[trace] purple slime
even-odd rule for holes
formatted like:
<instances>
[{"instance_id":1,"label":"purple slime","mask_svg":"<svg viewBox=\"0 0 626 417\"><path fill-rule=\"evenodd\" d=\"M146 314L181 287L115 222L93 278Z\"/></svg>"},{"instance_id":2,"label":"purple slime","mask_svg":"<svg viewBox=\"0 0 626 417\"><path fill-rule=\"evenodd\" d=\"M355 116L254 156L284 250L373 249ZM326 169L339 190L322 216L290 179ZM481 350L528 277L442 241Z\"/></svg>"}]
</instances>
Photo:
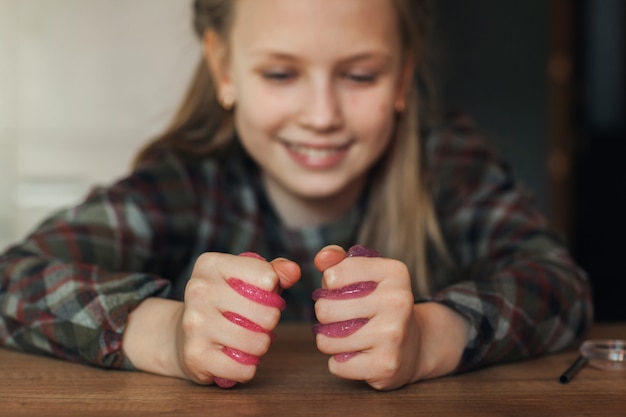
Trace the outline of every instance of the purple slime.
<instances>
[{"instance_id":1,"label":"purple slime","mask_svg":"<svg viewBox=\"0 0 626 417\"><path fill-rule=\"evenodd\" d=\"M370 249L362 245L354 245L348 250L347 255L349 257L379 257L380 253L374 249Z\"/></svg>"},{"instance_id":2,"label":"purple slime","mask_svg":"<svg viewBox=\"0 0 626 417\"><path fill-rule=\"evenodd\" d=\"M333 357L336 361L341 363L346 362L351 359L355 356L359 354L361 352L344 352L346 353L341 353L333 355Z\"/></svg>"},{"instance_id":3,"label":"purple slime","mask_svg":"<svg viewBox=\"0 0 626 417\"><path fill-rule=\"evenodd\" d=\"M313 292L313 299L316 300L323 298L338 300L357 298L366 296L373 292L377 287L377 283L373 281L364 281L350 284L338 289L330 290L322 289L318 289ZM316 335L320 333L330 337L345 337L354 333L370 320L366 318L359 318L340 322L325 324L315 324L312 332ZM354 245L347 252L347 257L380 257L379 252L361 245ZM347 362L360 352L344 352L333 356L337 362Z\"/></svg>"},{"instance_id":4,"label":"purple slime","mask_svg":"<svg viewBox=\"0 0 626 417\"><path fill-rule=\"evenodd\" d=\"M377 288L377 283L373 281L363 281L346 285L346 286L336 289L316 289L313 293L312 298L316 301L323 298L335 300L341 300L364 297L373 292Z\"/></svg>"},{"instance_id":5,"label":"purple slime","mask_svg":"<svg viewBox=\"0 0 626 417\"><path fill-rule=\"evenodd\" d=\"M357 318L338 322L324 324L318 323L314 325L312 330L315 335L320 334L330 337L346 337L354 333L366 324L370 320L367 318Z\"/></svg>"}]
</instances>

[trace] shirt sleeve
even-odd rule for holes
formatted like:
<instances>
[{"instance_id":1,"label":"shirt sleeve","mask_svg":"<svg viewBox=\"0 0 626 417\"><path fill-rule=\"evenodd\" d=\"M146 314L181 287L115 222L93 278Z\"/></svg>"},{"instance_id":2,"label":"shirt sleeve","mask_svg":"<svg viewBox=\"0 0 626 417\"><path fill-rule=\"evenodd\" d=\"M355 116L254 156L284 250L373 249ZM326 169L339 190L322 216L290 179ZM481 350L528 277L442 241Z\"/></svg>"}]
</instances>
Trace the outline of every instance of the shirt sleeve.
<instances>
[{"instance_id":1,"label":"shirt sleeve","mask_svg":"<svg viewBox=\"0 0 626 417\"><path fill-rule=\"evenodd\" d=\"M470 336L458 372L466 371L498 362L516 360L564 349L583 337L592 322L591 292L587 276L572 260L566 248L556 235L547 228L544 218L535 210L533 200L526 191L513 181L506 167L495 153L476 134L467 120L457 119L451 129L442 134L429 149L432 188L441 228L449 253L451 266L433 272L436 282L443 283L428 300L440 302L465 316L471 324Z\"/></svg>"},{"instance_id":2,"label":"shirt sleeve","mask_svg":"<svg viewBox=\"0 0 626 417\"><path fill-rule=\"evenodd\" d=\"M60 212L46 221L22 242L10 248L0 256L0 345L50 355L72 361L106 367L133 368L122 352L122 336L129 312L147 297L167 297L170 287L169 277L182 267L194 226L193 193L182 169L171 156L136 171L127 178L107 188L94 189L81 205Z\"/></svg>"}]
</instances>

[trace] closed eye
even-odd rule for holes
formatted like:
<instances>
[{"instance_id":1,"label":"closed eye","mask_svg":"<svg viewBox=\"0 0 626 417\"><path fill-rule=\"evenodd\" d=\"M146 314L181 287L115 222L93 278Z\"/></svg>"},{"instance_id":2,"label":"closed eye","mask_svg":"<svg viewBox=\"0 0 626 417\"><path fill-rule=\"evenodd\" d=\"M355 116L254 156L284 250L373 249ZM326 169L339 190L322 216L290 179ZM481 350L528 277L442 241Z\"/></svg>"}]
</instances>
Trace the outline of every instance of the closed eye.
<instances>
[{"instance_id":1,"label":"closed eye","mask_svg":"<svg viewBox=\"0 0 626 417\"><path fill-rule=\"evenodd\" d=\"M292 80L297 76L294 72L282 71L270 71L262 73L262 77L270 81L279 82L286 82Z\"/></svg>"},{"instance_id":2,"label":"closed eye","mask_svg":"<svg viewBox=\"0 0 626 417\"><path fill-rule=\"evenodd\" d=\"M365 84L374 83L378 77L374 74L367 74L351 73L347 73L343 76L350 81L361 84Z\"/></svg>"}]
</instances>

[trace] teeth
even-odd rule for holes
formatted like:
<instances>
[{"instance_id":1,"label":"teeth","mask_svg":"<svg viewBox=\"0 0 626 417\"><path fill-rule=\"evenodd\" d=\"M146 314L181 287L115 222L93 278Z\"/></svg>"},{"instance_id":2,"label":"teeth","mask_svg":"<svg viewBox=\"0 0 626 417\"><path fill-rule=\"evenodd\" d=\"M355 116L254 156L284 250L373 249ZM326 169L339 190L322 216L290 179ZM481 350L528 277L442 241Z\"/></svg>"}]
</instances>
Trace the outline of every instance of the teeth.
<instances>
[{"instance_id":1,"label":"teeth","mask_svg":"<svg viewBox=\"0 0 626 417\"><path fill-rule=\"evenodd\" d=\"M315 159L321 159L330 157L340 152L341 148L315 148L298 145L291 144L290 148L296 152L308 158Z\"/></svg>"}]
</instances>

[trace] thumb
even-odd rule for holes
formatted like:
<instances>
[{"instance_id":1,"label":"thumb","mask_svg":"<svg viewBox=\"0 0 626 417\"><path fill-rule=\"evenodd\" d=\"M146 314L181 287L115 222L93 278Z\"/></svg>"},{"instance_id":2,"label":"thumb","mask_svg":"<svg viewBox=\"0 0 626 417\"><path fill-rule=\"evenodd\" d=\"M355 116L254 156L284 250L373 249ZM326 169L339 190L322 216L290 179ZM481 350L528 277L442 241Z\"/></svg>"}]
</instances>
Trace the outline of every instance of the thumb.
<instances>
[{"instance_id":1,"label":"thumb","mask_svg":"<svg viewBox=\"0 0 626 417\"><path fill-rule=\"evenodd\" d=\"M347 257L347 254L345 250L339 246L335 245L330 245L321 249L316 256L314 260L315 265L318 270L322 272L331 267L337 264Z\"/></svg>"},{"instance_id":2,"label":"thumb","mask_svg":"<svg viewBox=\"0 0 626 417\"><path fill-rule=\"evenodd\" d=\"M270 262L279 279L279 288L282 289L290 288L292 286L300 279L301 275L301 270L298 264L292 261L282 258L277 258Z\"/></svg>"}]
</instances>

